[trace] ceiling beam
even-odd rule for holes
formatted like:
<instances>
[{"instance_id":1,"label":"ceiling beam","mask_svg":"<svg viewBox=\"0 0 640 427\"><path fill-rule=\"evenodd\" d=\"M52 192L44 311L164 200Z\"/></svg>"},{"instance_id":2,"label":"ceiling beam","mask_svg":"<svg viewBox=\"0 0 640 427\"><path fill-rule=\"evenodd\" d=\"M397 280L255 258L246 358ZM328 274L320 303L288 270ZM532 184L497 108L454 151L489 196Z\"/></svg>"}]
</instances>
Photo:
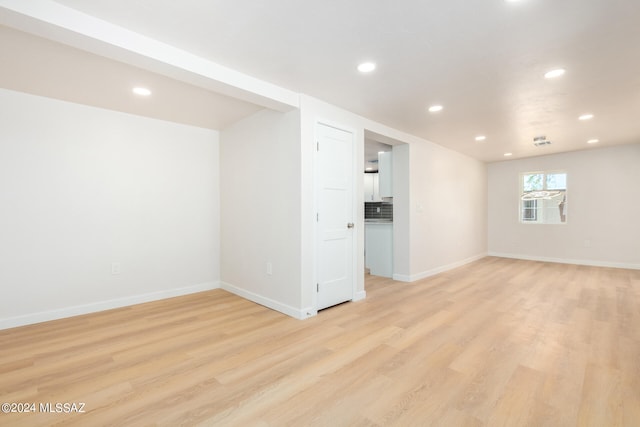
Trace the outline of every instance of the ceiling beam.
<instances>
[{"instance_id":1,"label":"ceiling beam","mask_svg":"<svg viewBox=\"0 0 640 427\"><path fill-rule=\"evenodd\" d=\"M236 71L199 56L127 29L48 0L0 0L0 23L10 27L132 65L238 99L278 111L286 112L299 107L299 94L289 90Z\"/></svg>"}]
</instances>

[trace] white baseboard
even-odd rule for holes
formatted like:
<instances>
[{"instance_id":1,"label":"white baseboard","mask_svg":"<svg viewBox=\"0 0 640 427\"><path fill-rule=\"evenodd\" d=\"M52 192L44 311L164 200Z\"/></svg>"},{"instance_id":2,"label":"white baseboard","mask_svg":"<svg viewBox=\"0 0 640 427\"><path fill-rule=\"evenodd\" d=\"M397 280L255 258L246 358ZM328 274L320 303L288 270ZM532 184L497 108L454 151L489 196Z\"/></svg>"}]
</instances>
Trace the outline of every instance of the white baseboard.
<instances>
[{"instance_id":1,"label":"white baseboard","mask_svg":"<svg viewBox=\"0 0 640 427\"><path fill-rule=\"evenodd\" d=\"M640 270L640 264L623 263L606 261L591 260L569 259L545 257L517 254L489 252L489 256L505 258L517 259L534 261L549 262L567 264L584 265L588 266L605 267L628 269Z\"/></svg>"},{"instance_id":2,"label":"white baseboard","mask_svg":"<svg viewBox=\"0 0 640 427\"><path fill-rule=\"evenodd\" d=\"M413 282L419 280L430 277L443 272L454 269L483 258L487 256L486 252L456 262L434 268L433 269L416 274L408 276L404 275L394 275L394 280L409 282Z\"/></svg>"},{"instance_id":3,"label":"white baseboard","mask_svg":"<svg viewBox=\"0 0 640 427\"><path fill-rule=\"evenodd\" d=\"M357 301L364 300L366 297L366 292L367 291L364 290L356 292L352 301Z\"/></svg>"},{"instance_id":4,"label":"white baseboard","mask_svg":"<svg viewBox=\"0 0 640 427\"><path fill-rule=\"evenodd\" d=\"M221 282L220 287L225 290L236 295L279 312L300 320L316 315L318 313L313 309L309 308L303 309L297 309L288 305L241 288L226 282Z\"/></svg>"},{"instance_id":5,"label":"white baseboard","mask_svg":"<svg viewBox=\"0 0 640 427\"><path fill-rule=\"evenodd\" d=\"M0 330L54 320L97 312L159 300L215 289L220 287L218 282L206 282L196 285L166 290L150 293L120 298L93 303L34 313L18 316L0 319Z\"/></svg>"}]
</instances>

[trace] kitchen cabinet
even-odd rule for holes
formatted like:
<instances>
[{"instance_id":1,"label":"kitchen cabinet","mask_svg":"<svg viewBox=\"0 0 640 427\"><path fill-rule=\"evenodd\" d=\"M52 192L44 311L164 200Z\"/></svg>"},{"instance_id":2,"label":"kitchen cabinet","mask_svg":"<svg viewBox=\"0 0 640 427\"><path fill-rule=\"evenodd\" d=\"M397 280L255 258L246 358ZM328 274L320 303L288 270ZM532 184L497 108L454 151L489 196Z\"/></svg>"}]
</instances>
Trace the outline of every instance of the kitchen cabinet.
<instances>
[{"instance_id":1,"label":"kitchen cabinet","mask_svg":"<svg viewBox=\"0 0 640 427\"><path fill-rule=\"evenodd\" d=\"M370 274L377 276L387 277L391 278L393 274L393 224L389 222L378 223L375 222L371 223L365 223L365 266L370 269Z\"/></svg>"},{"instance_id":2,"label":"kitchen cabinet","mask_svg":"<svg viewBox=\"0 0 640 427\"><path fill-rule=\"evenodd\" d=\"M378 153L378 173L364 173L364 202L379 202L383 201L383 198L393 197L392 168L392 152L386 152L382 153Z\"/></svg>"},{"instance_id":3,"label":"kitchen cabinet","mask_svg":"<svg viewBox=\"0 0 640 427\"><path fill-rule=\"evenodd\" d=\"M364 173L364 202L378 202L382 201L379 192L379 173Z\"/></svg>"},{"instance_id":4,"label":"kitchen cabinet","mask_svg":"<svg viewBox=\"0 0 640 427\"><path fill-rule=\"evenodd\" d=\"M379 198L393 197L392 169L392 152L384 152L378 154L378 159L379 193Z\"/></svg>"}]
</instances>

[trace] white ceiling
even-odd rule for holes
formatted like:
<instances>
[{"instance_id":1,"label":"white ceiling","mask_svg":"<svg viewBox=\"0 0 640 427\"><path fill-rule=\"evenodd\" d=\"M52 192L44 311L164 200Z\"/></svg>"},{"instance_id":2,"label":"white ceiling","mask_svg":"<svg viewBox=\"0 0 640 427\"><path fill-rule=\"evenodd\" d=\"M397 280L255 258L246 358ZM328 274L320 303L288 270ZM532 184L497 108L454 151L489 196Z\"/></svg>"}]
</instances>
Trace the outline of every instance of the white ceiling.
<instances>
[{"instance_id":1,"label":"white ceiling","mask_svg":"<svg viewBox=\"0 0 640 427\"><path fill-rule=\"evenodd\" d=\"M513 3L502 0L407 0L400 2L361 0L340 1L260 0L92 0L57 0L65 5L270 83L319 98L350 111L486 161L504 160L503 153L512 151L514 158L590 148L585 141L598 137L600 146L640 142L640 15L640 0L521 0ZM198 91L198 87L156 76L154 94L161 98L165 85L193 109L169 108L161 118L219 128L259 108L248 103ZM127 72L142 79L145 71L121 64L109 68L96 56L89 60L70 48L50 47L47 66L62 71L56 60L59 51L66 68L74 81L103 79L114 84L109 100L99 100L99 91L78 88L79 94L67 95L70 100L120 109L116 85L126 82ZM32 70L42 63L31 58L33 45L46 43L26 38L27 45L2 43L3 65L8 57L24 56L22 66L0 74L0 86L12 86L12 73L24 73L20 90L52 91L56 81L68 92L75 91L60 71L53 82ZM374 61L378 68L368 76L356 72L356 65L364 60ZM187 118L202 116L203 101L215 104L208 115L211 122L190 122ZM561 67L568 71L556 80L544 80L544 72ZM543 147L533 147L533 137L544 134L553 144ZM439 114L429 114L426 107L436 103L445 107ZM587 111L596 117L583 123L576 118ZM19 20L4 19L7 25L19 27ZM474 137L481 134L488 138L483 142L475 142ZM231 112L225 117L226 101ZM11 32L5 29L0 38Z\"/></svg>"},{"instance_id":2,"label":"white ceiling","mask_svg":"<svg viewBox=\"0 0 640 427\"><path fill-rule=\"evenodd\" d=\"M68 101L207 128L220 129L259 110L261 107L129 65L6 27L0 25L0 87ZM138 85L158 88L149 100L132 95L131 88Z\"/></svg>"}]
</instances>

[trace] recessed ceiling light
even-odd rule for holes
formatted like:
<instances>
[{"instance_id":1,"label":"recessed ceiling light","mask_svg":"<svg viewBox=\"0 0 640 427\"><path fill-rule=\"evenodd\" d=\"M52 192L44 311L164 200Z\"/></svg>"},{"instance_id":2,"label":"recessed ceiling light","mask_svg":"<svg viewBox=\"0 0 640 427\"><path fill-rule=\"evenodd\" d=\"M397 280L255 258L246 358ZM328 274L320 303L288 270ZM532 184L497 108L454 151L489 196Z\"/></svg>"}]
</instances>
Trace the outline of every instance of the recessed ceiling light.
<instances>
[{"instance_id":1,"label":"recessed ceiling light","mask_svg":"<svg viewBox=\"0 0 640 427\"><path fill-rule=\"evenodd\" d=\"M595 144L599 142L599 139L591 139L586 142L589 144Z\"/></svg>"},{"instance_id":2,"label":"recessed ceiling light","mask_svg":"<svg viewBox=\"0 0 640 427\"><path fill-rule=\"evenodd\" d=\"M559 77L565 74L566 70L564 69L556 69L549 71L546 73L544 75L545 78L550 79Z\"/></svg>"},{"instance_id":3,"label":"recessed ceiling light","mask_svg":"<svg viewBox=\"0 0 640 427\"><path fill-rule=\"evenodd\" d=\"M475 139L477 141L482 141L486 140L486 136L482 135L478 135L480 136L476 136Z\"/></svg>"},{"instance_id":4,"label":"recessed ceiling light","mask_svg":"<svg viewBox=\"0 0 640 427\"><path fill-rule=\"evenodd\" d=\"M443 110L443 106L441 105L433 105L428 108L428 111L433 113L435 112L439 112Z\"/></svg>"},{"instance_id":5,"label":"recessed ceiling light","mask_svg":"<svg viewBox=\"0 0 640 427\"><path fill-rule=\"evenodd\" d=\"M589 120L593 118L595 116L592 114L584 114L578 117L578 119L582 121Z\"/></svg>"},{"instance_id":6,"label":"recessed ceiling light","mask_svg":"<svg viewBox=\"0 0 640 427\"><path fill-rule=\"evenodd\" d=\"M505 153L504 154L505 157L509 157L513 155L513 153L509 152Z\"/></svg>"},{"instance_id":7,"label":"recessed ceiling light","mask_svg":"<svg viewBox=\"0 0 640 427\"><path fill-rule=\"evenodd\" d=\"M134 87L132 90L134 94L136 94L142 96L149 96L151 95L151 91L149 89L142 87Z\"/></svg>"},{"instance_id":8,"label":"recessed ceiling light","mask_svg":"<svg viewBox=\"0 0 640 427\"><path fill-rule=\"evenodd\" d=\"M357 70L363 73L367 73L371 72L376 69L376 64L372 62L366 62L358 65Z\"/></svg>"}]
</instances>

